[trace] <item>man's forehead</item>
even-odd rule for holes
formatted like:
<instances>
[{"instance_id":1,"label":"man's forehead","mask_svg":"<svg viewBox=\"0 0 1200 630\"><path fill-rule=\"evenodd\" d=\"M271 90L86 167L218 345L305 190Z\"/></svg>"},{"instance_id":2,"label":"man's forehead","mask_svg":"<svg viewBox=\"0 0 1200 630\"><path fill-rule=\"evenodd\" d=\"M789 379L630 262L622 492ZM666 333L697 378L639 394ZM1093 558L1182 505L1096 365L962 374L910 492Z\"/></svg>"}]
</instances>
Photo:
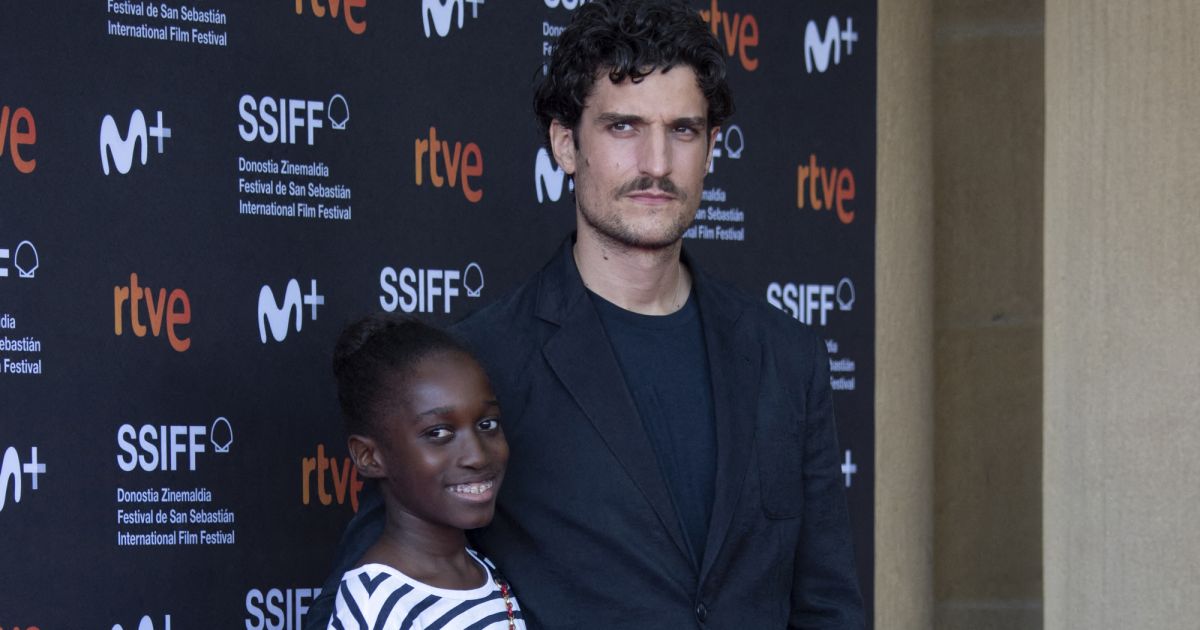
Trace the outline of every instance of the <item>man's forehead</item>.
<instances>
[{"instance_id":1,"label":"man's forehead","mask_svg":"<svg viewBox=\"0 0 1200 630\"><path fill-rule=\"evenodd\" d=\"M695 72L690 66L680 65L664 70L659 69L635 79L628 76L617 82L612 82L608 70L600 71L584 104L584 111L591 115L610 113L668 115L686 117L705 116L707 109L707 103L697 81Z\"/></svg>"}]
</instances>

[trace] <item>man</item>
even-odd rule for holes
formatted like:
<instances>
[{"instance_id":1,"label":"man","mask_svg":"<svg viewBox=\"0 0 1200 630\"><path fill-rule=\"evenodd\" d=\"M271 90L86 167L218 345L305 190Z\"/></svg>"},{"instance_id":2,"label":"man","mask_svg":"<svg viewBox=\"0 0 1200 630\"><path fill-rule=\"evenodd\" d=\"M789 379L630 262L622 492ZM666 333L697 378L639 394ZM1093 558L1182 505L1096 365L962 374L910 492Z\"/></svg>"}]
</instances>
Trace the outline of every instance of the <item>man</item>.
<instances>
[{"instance_id":1,"label":"man","mask_svg":"<svg viewBox=\"0 0 1200 630\"><path fill-rule=\"evenodd\" d=\"M456 327L486 366L496 388L512 456L493 522L473 538L513 584L530 628L862 628L864 622L840 477L826 353L818 337L778 311L704 275L682 252L682 236L695 217L719 125L733 112L723 57L702 19L679 0L597 0L583 5L561 37L534 103L557 162L575 178L577 233L533 279ZM367 493L342 542L338 566L309 614L309 627L322 627L337 580L379 533L379 497Z\"/></svg>"}]
</instances>

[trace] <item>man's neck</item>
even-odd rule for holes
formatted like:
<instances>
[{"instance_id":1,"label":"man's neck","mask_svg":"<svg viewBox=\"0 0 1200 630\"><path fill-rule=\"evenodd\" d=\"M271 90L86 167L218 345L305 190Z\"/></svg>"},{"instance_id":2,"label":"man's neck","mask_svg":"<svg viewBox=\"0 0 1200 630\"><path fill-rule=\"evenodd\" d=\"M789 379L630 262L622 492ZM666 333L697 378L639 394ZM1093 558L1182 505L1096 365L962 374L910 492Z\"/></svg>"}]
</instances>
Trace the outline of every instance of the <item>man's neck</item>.
<instances>
[{"instance_id":1,"label":"man's neck","mask_svg":"<svg viewBox=\"0 0 1200 630\"><path fill-rule=\"evenodd\" d=\"M586 287L606 300L627 310L646 315L664 315L680 310L691 291L691 275L681 261L681 241L661 249L647 249L624 247L584 234L579 234L573 249L575 262Z\"/></svg>"}]
</instances>

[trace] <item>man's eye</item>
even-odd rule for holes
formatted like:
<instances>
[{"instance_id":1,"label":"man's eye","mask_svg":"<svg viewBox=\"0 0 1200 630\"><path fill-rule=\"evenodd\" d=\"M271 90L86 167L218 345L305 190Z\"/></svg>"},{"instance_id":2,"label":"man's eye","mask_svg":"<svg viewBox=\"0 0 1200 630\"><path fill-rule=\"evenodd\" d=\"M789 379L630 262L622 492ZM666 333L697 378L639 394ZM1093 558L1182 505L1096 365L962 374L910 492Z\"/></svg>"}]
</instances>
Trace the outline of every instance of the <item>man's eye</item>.
<instances>
[{"instance_id":1,"label":"man's eye","mask_svg":"<svg viewBox=\"0 0 1200 630\"><path fill-rule=\"evenodd\" d=\"M498 419L492 418L485 418L487 419L480 420L477 426L482 431L494 431L498 429L500 425Z\"/></svg>"},{"instance_id":2,"label":"man's eye","mask_svg":"<svg viewBox=\"0 0 1200 630\"><path fill-rule=\"evenodd\" d=\"M615 122L610 125L610 129L617 132L623 132L632 130L632 125L627 122Z\"/></svg>"},{"instance_id":3,"label":"man's eye","mask_svg":"<svg viewBox=\"0 0 1200 630\"><path fill-rule=\"evenodd\" d=\"M698 134L698 130L692 127L682 126L675 129L676 134L688 137L692 137Z\"/></svg>"}]
</instances>

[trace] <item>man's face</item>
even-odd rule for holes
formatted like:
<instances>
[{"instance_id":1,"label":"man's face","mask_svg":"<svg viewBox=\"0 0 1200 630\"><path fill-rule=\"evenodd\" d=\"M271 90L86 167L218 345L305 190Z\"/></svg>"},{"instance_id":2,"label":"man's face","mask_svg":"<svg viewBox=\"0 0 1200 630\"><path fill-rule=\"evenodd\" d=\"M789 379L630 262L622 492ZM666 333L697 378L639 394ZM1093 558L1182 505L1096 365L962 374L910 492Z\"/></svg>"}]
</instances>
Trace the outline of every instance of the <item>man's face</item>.
<instances>
[{"instance_id":1,"label":"man's face","mask_svg":"<svg viewBox=\"0 0 1200 630\"><path fill-rule=\"evenodd\" d=\"M658 249L675 244L694 220L717 129L706 130L707 104L691 67L678 65L667 72L656 71L635 83L628 79L616 85L601 71L574 131L554 121L549 135L556 159L566 172L576 177L577 227L580 238L596 237L610 245L642 249Z\"/></svg>"}]
</instances>

